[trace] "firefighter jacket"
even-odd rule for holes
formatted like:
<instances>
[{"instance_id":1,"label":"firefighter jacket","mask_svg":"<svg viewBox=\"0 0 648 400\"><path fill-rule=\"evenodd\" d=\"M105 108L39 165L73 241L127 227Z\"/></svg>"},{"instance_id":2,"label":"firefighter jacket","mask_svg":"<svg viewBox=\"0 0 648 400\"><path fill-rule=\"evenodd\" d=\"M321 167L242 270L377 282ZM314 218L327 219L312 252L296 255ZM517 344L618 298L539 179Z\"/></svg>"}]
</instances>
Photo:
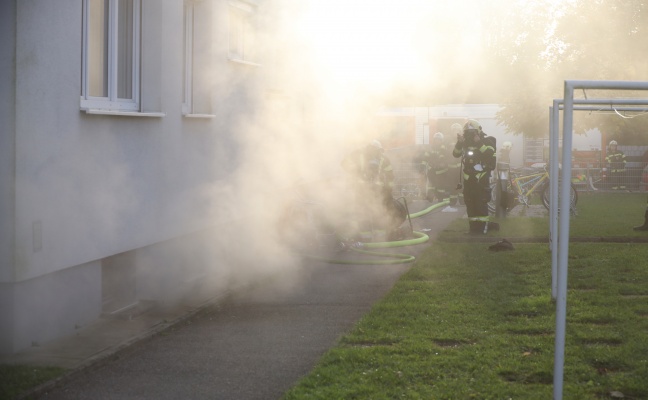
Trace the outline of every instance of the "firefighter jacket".
<instances>
[{"instance_id":1,"label":"firefighter jacket","mask_svg":"<svg viewBox=\"0 0 648 400\"><path fill-rule=\"evenodd\" d=\"M455 171L461 168L461 159L459 158L454 159L454 147L451 147L447 149L447 165L448 169L452 172L457 172Z\"/></svg>"},{"instance_id":2,"label":"firefighter jacket","mask_svg":"<svg viewBox=\"0 0 648 400\"><path fill-rule=\"evenodd\" d=\"M613 150L615 151L610 150L606 157L606 162L611 173L618 173L625 172L626 164L626 158L624 153L619 150Z\"/></svg>"},{"instance_id":3,"label":"firefighter jacket","mask_svg":"<svg viewBox=\"0 0 648 400\"><path fill-rule=\"evenodd\" d=\"M448 151L445 145L441 144L440 146L431 146L426 148L419 154L415 160L415 163L419 165L419 170L424 173L435 175L442 175L448 171L448 162L447 157Z\"/></svg>"},{"instance_id":4,"label":"firefighter jacket","mask_svg":"<svg viewBox=\"0 0 648 400\"><path fill-rule=\"evenodd\" d=\"M463 177L464 181L479 181L490 178L490 172L495 169L496 163L496 146L494 137L487 136L478 141L469 143L465 142L456 144L453 151L454 158L462 158L463 168Z\"/></svg>"},{"instance_id":5,"label":"firefighter jacket","mask_svg":"<svg viewBox=\"0 0 648 400\"><path fill-rule=\"evenodd\" d=\"M360 149L352 152L343 159L341 165L343 169L357 179L358 182L378 185L386 189L393 188L395 179L392 165L389 159L382 153L366 149Z\"/></svg>"}]
</instances>

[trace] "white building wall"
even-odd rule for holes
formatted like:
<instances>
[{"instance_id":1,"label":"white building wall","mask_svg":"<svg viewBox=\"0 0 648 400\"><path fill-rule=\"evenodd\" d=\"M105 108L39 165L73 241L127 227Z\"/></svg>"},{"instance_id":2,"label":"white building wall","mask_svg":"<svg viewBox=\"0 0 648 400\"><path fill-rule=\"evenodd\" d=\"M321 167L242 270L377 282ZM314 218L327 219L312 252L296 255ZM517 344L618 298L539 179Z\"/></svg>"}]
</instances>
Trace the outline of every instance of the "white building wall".
<instances>
[{"instance_id":1,"label":"white building wall","mask_svg":"<svg viewBox=\"0 0 648 400\"><path fill-rule=\"evenodd\" d=\"M0 63L2 133L0 141L0 239L0 327L0 353L14 351L67 333L98 316L101 306L101 258L165 242L224 222L231 217L209 218L215 186L226 186L238 162L235 131L250 109L249 90L255 86L255 67L238 65L227 60L227 26L224 20L212 19L208 31L196 40L204 50L199 59L204 67L196 75L201 112L213 111L215 118L189 118L182 115L182 74L183 0L142 0L142 68L141 73L142 111L165 113L163 117L141 117L88 114L80 110L81 50L81 2L77 0L35 0L27 2L14 0L1 2L0 17L2 53ZM227 0L196 2L201 18L227 16ZM172 268L176 259L166 257L157 268Z\"/></svg>"},{"instance_id":2,"label":"white building wall","mask_svg":"<svg viewBox=\"0 0 648 400\"><path fill-rule=\"evenodd\" d=\"M172 35L182 37L182 1L161 2L144 1L142 16L142 97L143 111L160 111L167 115L161 118L90 115L79 111L81 18L79 2L36 2L37 6L26 7L19 1L19 19L16 130L16 199L16 235L17 249L16 280L23 280L174 237L206 226L204 203L195 194L196 188L213 182L212 172L221 160L195 156L217 146L224 133L214 129L213 121L198 123L183 118L180 111L181 94L181 47L161 44L174 42ZM38 25L43 29L29 29Z\"/></svg>"},{"instance_id":3,"label":"white building wall","mask_svg":"<svg viewBox=\"0 0 648 400\"><path fill-rule=\"evenodd\" d=\"M0 6L0 120L0 126L0 285L4 282L10 282L13 278L13 257L14 209L15 199L14 195L15 143L15 50L16 4L12 1L1 1ZM0 298L0 307L3 307L4 299ZM0 335L4 334L0 328Z\"/></svg>"},{"instance_id":4,"label":"white building wall","mask_svg":"<svg viewBox=\"0 0 648 400\"><path fill-rule=\"evenodd\" d=\"M33 279L17 282L14 287L13 349L20 349L39 345L54 338L72 334L77 330L96 319L101 313L101 261L95 261L65 269Z\"/></svg>"},{"instance_id":5,"label":"white building wall","mask_svg":"<svg viewBox=\"0 0 648 400\"><path fill-rule=\"evenodd\" d=\"M415 144L429 144L429 108L425 107L415 107Z\"/></svg>"},{"instance_id":6,"label":"white building wall","mask_svg":"<svg viewBox=\"0 0 648 400\"><path fill-rule=\"evenodd\" d=\"M14 207L15 203L14 190L15 150L15 53L16 3L11 1L1 1L0 6L0 118L1 123L0 128L0 352L7 352L14 349L13 319L14 313L14 288L12 284L13 276L14 242Z\"/></svg>"}]
</instances>

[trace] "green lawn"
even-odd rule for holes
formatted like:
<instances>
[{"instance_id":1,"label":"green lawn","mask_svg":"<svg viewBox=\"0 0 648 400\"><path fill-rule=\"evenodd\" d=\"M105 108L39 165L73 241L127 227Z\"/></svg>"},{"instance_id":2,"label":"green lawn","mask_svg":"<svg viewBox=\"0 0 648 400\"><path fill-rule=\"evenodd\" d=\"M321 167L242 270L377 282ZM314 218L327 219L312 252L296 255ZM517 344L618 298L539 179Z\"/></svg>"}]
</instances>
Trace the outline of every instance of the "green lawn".
<instances>
[{"instance_id":1,"label":"green lawn","mask_svg":"<svg viewBox=\"0 0 648 400\"><path fill-rule=\"evenodd\" d=\"M19 365L0 365L0 399L10 399L19 398L21 394L37 386L50 380L62 376L67 370L55 367L39 367Z\"/></svg>"},{"instance_id":2,"label":"green lawn","mask_svg":"<svg viewBox=\"0 0 648 400\"><path fill-rule=\"evenodd\" d=\"M644 215L648 193L580 193L577 208L578 216L571 218L570 231L570 236L637 236L648 237L647 232L636 232L631 229L633 226L642 225L644 221Z\"/></svg>"},{"instance_id":3,"label":"green lawn","mask_svg":"<svg viewBox=\"0 0 648 400\"><path fill-rule=\"evenodd\" d=\"M607 237L641 237L648 238L648 232L634 232L631 227L643 224L648 193L580 193L577 208L577 215L570 218L570 237L590 237L594 238ZM488 236L493 237L522 238L548 238L549 234L548 218L508 218L495 218L501 225L501 232L489 232ZM453 240L464 238L467 227L466 219L459 219L452 224L438 236L442 240ZM540 207L544 210L539 204L534 207Z\"/></svg>"},{"instance_id":4,"label":"green lawn","mask_svg":"<svg viewBox=\"0 0 648 400\"><path fill-rule=\"evenodd\" d=\"M555 304L551 298L551 256L547 243L516 244L516 250L508 252L490 252L489 243L456 241L468 227L465 219L457 221L441 236L456 242L437 242L429 246L388 295L347 334L340 338L338 345L323 356L314 370L285 395L286 399L551 399L553 390ZM569 268L566 347L563 394L565 399L604 399L621 393L628 399L647 399L648 392L648 244L608 243L572 243L569 252ZM648 236L630 228L643 222L646 195L596 195L581 197L578 216L571 218L573 232L583 236L597 228L596 236ZM542 236L548 233L546 218L507 218L502 220L502 231L490 233L495 243L497 237Z\"/></svg>"}]
</instances>

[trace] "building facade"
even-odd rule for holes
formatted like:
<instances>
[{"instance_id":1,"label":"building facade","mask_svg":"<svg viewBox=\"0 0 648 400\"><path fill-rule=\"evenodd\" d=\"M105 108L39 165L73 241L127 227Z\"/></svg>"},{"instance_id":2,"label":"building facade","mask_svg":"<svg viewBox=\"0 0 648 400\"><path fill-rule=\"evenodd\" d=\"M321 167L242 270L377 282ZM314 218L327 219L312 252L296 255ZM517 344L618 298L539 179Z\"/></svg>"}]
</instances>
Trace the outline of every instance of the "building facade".
<instances>
[{"instance_id":1,"label":"building facade","mask_svg":"<svg viewBox=\"0 0 648 400\"><path fill-rule=\"evenodd\" d=\"M148 302L173 303L187 296L204 296L197 286L220 278L208 232L240 216L215 203L226 196L243 151L236 134L243 121L251 119L265 90L255 35L263 5L253 0L13 0L0 2L0 72L2 134L0 140L0 353L11 353L69 334L108 313L116 313Z\"/></svg>"}]
</instances>

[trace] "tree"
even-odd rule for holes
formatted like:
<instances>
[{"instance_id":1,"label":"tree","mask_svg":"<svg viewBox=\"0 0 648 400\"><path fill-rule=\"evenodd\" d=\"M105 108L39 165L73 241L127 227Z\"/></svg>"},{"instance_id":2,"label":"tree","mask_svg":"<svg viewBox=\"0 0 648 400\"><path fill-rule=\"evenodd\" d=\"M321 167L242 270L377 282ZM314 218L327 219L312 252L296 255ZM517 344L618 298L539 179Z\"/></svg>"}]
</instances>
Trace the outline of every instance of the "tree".
<instances>
[{"instance_id":1,"label":"tree","mask_svg":"<svg viewBox=\"0 0 648 400\"><path fill-rule=\"evenodd\" d=\"M565 79L608 80L643 80L648 66L648 43L645 39L648 29L648 11L643 0L575 0L557 5L550 1L535 1L530 8L528 2L513 5L504 19L501 14L492 16L493 34L497 40L490 50L498 56L493 59L493 67L507 72L508 89L506 102L503 111L498 114L499 121L507 126L509 131L535 137L548 133L549 108L554 98L563 98L563 84ZM574 119L576 132L582 132L595 126L626 143L622 136L632 136L638 132L648 131L648 117L622 118L616 113L581 113ZM584 94L589 98L638 96L648 99L648 93L613 93L608 91L597 93L593 92Z\"/></svg>"}]
</instances>

